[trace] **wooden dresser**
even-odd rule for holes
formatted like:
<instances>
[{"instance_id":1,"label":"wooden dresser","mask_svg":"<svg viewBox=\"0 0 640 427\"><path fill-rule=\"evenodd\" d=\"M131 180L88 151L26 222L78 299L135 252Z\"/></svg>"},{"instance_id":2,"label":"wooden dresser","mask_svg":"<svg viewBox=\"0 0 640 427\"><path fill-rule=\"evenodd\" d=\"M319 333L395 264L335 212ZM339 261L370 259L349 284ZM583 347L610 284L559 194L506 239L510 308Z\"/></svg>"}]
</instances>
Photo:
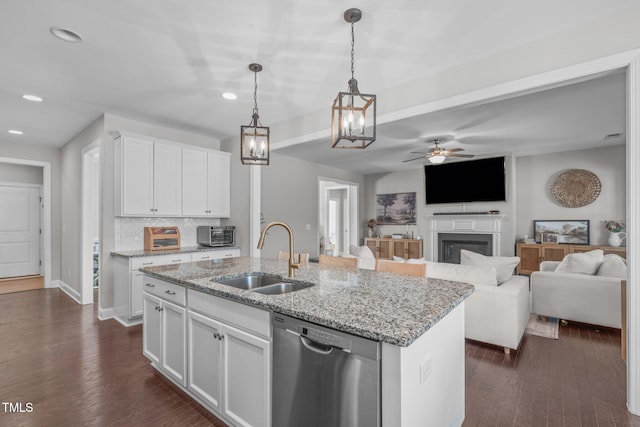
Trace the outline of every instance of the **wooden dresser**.
<instances>
[{"instance_id":1,"label":"wooden dresser","mask_svg":"<svg viewBox=\"0 0 640 427\"><path fill-rule=\"evenodd\" d=\"M393 259L393 256L400 257L405 259L416 258L423 258L423 240L413 239L374 238L365 238L365 245L371 249L377 259Z\"/></svg>"},{"instance_id":2,"label":"wooden dresser","mask_svg":"<svg viewBox=\"0 0 640 427\"><path fill-rule=\"evenodd\" d=\"M605 254L616 254L626 259L626 247L616 247L599 245L595 246L585 245L553 244L535 244L517 243L516 248L516 255L520 257L521 261L517 269L517 274L523 274L528 275L535 271L539 271L539 266L542 261L561 261L566 254L581 252L585 252L597 249L602 249Z\"/></svg>"}]
</instances>

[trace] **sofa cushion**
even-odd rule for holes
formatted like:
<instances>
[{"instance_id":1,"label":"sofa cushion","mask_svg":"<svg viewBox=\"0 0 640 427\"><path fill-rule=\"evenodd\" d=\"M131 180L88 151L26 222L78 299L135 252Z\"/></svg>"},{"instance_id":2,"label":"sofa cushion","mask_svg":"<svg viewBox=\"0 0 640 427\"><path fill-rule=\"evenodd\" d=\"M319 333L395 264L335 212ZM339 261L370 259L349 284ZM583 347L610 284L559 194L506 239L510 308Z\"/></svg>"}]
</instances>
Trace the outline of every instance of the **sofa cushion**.
<instances>
[{"instance_id":1,"label":"sofa cushion","mask_svg":"<svg viewBox=\"0 0 640 427\"><path fill-rule=\"evenodd\" d=\"M598 270L603 261L603 251L599 249L580 253L574 253L566 255L558 266L555 271L557 273L578 273L594 275Z\"/></svg>"},{"instance_id":2,"label":"sofa cushion","mask_svg":"<svg viewBox=\"0 0 640 427\"><path fill-rule=\"evenodd\" d=\"M513 274L514 270L520 262L520 257L507 257L487 256L463 249L460 251L461 259L461 264L466 265L484 266L489 267L494 267L496 271L497 284L500 284L508 280Z\"/></svg>"},{"instance_id":3,"label":"sofa cushion","mask_svg":"<svg viewBox=\"0 0 640 427\"><path fill-rule=\"evenodd\" d=\"M596 274L597 276L614 277L623 279L627 279L627 265L626 260L619 256L615 254L608 254L603 256L603 261L598 270Z\"/></svg>"},{"instance_id":4,"label":"sofa cushion","mask_svg":"<svg viewBox=\"0 0 640 427\"><path fill-rule=\"evenodd\" d=\"M482 266L455 264L435 262L426 262L426 277L430 278L454 281L475 285L496 286L498 285L497 277L495 268L491 266Z\"/></svg>"}]
</instances>

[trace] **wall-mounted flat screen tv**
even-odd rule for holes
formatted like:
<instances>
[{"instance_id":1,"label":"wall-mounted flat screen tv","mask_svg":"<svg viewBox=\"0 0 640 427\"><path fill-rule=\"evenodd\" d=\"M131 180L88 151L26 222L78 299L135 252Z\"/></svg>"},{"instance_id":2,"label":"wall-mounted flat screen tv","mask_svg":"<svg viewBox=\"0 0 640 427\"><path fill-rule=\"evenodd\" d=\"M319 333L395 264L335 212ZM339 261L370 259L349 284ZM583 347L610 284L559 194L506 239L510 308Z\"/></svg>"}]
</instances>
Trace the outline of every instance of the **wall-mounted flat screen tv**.
<instances>
[{"instance_id":1,"label":"wall-mounted flat screen tv","mask_svg":"<svg viewBox=\"0 0 640 427\"><path fill-rule=\"evenodd\" d=\"M425 165L426 204L460 203L471 202L505 201L505 157L498 157L468 161L446 163L435 165Z\"/></svg>"}]
</instances>

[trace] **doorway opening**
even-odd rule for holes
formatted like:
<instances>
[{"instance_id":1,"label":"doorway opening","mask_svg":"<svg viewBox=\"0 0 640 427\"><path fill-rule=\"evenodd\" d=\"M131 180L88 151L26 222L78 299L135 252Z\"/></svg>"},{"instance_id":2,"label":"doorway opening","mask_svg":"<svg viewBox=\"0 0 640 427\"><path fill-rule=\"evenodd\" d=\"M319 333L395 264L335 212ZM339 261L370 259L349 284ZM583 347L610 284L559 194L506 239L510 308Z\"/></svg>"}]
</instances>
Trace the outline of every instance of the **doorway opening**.
<instances>
[{"instance_id":1,"label":"doorway opening","mask_svg":"<svg viewBox=\"0 0 640 427\"><path fill-rule=\"evenodd\" d=\"M319 178L319 225L318 230L319 236L319 254L341 256L349 254L349 245L358 245L358 185L355 183Z\"/></svg>"},{"instance_id":2,"label":"doorway opening","mask_svg":"<svg viewBox=\"0 0 640 427\"><path fill-rule=\"evenodd\" d=\"M100 210L100 150L99 139L83 150L82 165L82 243L81 247L82 253L82 287L81 304L92 304L94 300L94 294L100 283Z\"/></svg>"}]
</instances>

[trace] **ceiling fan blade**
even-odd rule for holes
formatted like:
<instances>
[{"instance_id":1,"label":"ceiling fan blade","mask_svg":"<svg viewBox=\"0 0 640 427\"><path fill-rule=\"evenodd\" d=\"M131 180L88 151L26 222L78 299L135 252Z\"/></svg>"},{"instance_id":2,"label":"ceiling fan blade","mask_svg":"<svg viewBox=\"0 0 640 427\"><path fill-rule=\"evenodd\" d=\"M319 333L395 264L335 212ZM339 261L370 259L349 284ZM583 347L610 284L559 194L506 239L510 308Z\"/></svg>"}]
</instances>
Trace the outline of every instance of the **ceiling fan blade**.
<instances>
[{"instance_id":1,"label":"ceiling fan blade","mask_svg":"<svg viewBox=\"0 0 640 427\"><path fill-rule=\"evenodd\" d=\"M404 160L401 162L407 162L416 160L423 159L427 158L427 156L422 156L420 157L414 158L412 159Z\"/></svg>"},{"instance_id":2,"label":"ceiling fan blade","mask_svg":"<svg viewBox=\"0 0 640 427\"><path fill-rule=\"evenodd\" d=\"M432 151L427 151L429 152L410 152L410 154L421 154L426 155L431 154Z\"/></svg>"},{"instance_id":3,"label":"ceiling fan blade","mask_svg":"<svg viewBox=\"0 0 640 427\"><path fill-rule=\"evenodd\" d=\"M450 153L458 152L460 151L464 151L464 149L462 148L454 148L450 149L444 150Z\"/></svg>"},{"instance_id":4,"label":"ceiling fan blade","mask_svg":"<svg viewBox=\"0 0 640 427\"><path fill-rule=\"evenodd\" d=\"M468 158L471 158L475 156L471 154L444 154L445 156L450 157Z\"/></svg>"}]
</instances>

